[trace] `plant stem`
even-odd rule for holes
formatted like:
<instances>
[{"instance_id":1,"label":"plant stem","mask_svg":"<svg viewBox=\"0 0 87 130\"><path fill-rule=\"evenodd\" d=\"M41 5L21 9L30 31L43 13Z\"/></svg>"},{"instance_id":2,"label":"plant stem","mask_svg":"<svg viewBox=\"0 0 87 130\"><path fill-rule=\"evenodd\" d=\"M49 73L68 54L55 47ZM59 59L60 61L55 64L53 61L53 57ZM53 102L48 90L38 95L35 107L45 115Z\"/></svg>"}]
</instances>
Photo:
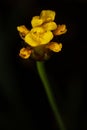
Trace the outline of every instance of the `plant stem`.
<instances>
[{"instance_id":1,"label":"plant stem","mask_svg":"<svg viewBox=\"0 0 87 130\"><path fill-rule=\"evenodd\" d=\"M42 82L47 95L48 100L50 105L52 109L56 120L59 128L61 129L59 130L65 130L65 128L63 124L62 120L60 116L60 114L57 107L53 94L51 89L50 84L48 80L45 68L44 63L45 62L41 62L37 61L36 63L39 76L40 76Z\"/></svg>"}]
</instances>

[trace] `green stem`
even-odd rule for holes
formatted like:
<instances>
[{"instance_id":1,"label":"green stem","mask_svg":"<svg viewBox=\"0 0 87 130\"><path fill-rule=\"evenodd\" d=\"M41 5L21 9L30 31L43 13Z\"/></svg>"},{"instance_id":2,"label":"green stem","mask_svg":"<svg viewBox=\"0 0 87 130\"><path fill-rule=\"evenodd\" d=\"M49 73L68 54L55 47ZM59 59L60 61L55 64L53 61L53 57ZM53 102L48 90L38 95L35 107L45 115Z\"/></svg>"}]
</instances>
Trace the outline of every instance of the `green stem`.
<instances>
[{"instance_id":1,"label":"green stem","mask_svg":"<svg viewBox=\"0 0 87 130\"><path fill-rule=\"evenodd\" d=\"M44 86L44 88L46 92L48 99L50 105L52 109L56 120L58 124L58 126L60 129L61 130L65 130L63 123L58 110L54 97L51 89L50 84L48 80L44 65L44 63L42 62L37 61L37 63L36 61L38 73Z\"/></svg>"}]
</instances>

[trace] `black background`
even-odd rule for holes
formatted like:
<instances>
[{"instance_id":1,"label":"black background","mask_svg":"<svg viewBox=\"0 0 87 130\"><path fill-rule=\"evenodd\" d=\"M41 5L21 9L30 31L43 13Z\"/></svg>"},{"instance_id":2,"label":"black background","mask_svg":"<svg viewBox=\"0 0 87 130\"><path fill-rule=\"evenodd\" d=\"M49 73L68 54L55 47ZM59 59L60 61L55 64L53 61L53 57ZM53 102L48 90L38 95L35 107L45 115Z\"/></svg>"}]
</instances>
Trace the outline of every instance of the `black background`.
<instances>
[{"instance_id":1,"label":"black background","mask_svg":"<svg viewBox=\"0 0 87 130\"><path fill-rule=\"evenodd\" d=\"M68 30L66 34L58 37L58 41L63 42L63 48L61 52L56 54L52 55L51 59L45 62L47 73L49 80L52 85L53 92L63 120L67 129L68 130L87 130L87 108L86 106L87 102L86 89L87 85L86 78L86 74L87 44L86 38L87 36L87 24L86 20L87 12L86 8L87 8L87 1L75 1L63 0L59 1L55 0L29 0L17 0L13 1L9 0L0 1L0 126L1 130L4 129L15 130L17 129L42 130L46 129L51 130L57 130L57 126L47 98L45 93L44 88L37 72L36 61L30 60L25 60L21 59L18 55L20 49L23 45L16 29L17 26L23 24L31 28L30 22L32 17L40 14L41 10L46 9L50 9L56 11L56 17L55 21L59 24L66 24Z\"/></svg>"}]
</instances>

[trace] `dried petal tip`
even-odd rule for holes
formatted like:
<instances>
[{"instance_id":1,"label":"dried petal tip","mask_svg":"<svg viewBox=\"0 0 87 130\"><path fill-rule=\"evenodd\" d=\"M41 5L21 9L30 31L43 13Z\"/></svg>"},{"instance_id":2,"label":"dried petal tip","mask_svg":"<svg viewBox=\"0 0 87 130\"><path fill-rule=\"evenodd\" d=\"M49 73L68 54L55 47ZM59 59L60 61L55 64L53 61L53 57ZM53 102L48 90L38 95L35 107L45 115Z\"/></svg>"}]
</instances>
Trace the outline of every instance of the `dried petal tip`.
<instances>
[{"instance_id":1,"label":"dried petal tip","mask_svg":"<svg viewBox=\"0 0 87 130\"><path fill-rule=\"evenodd\" d=\"M32 51L27 48L22 48L20 51L19 56L24 59L28 59L30 56Z\"/></svg>"},{"instance_id":2,"label":"dried petal tip","mask_svg":"<svg viewBox=\"0 0 87 130\"><path fill-rule=\"evenodd\" d=\"M17 26L17 30L19 31L19 34L22 39L24 39L24 38L29 32L29 30L24 26L26 25L20 25L22 26Z\"/></svg>"},{"instance_id":3,"label":"dried petal tip","mask_svg":"<svg viewBox=\"0 0 87 130\"><path fill-rule=\"evenodd\" d=\"M62 24L63 25L58 25L56 30L53 31L54 36L55 35L59 35L64 34L67 32L66 25Z\"/></svg>"},{"instance_id":4,"label":"dried petal tip","mask_svg":"<svg viewBox=\"0 0 87 130\"><path fill-rule=\"evenodd\" d=\"M54 42L52 42L48 44L47 47L48 48L53 51L56 52L57 52L61 51L62 47L62 44L60 43Z\"/></svg>"},{"instance_id":5,"label":"dried petal tip","mask_svg":"<svg viewBox=\"0 0 87 130\"><path fill-rule=\"evenodd\" d=\"M24 26L26 25L20 25L22 26L17 26L17 30L21 33L24 33L25 35L30 31Z\"/></svg>"}]
</instances>

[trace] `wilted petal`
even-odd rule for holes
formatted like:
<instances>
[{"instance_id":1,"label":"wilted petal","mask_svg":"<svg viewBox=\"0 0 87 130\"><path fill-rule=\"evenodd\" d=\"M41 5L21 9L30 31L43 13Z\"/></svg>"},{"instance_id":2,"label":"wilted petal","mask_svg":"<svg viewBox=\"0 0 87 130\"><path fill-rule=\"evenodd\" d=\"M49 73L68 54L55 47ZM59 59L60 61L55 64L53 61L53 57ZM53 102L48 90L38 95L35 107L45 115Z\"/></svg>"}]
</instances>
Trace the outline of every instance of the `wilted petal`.
<instances>
[{"instance_id":1,"label":"wilted petal","mask_svg":"<svg viewBox=\"0 0 87 130\"><path fill-rule=\"evenodd\" d=\"M46 47L55 52L57 52L61 51L62 47L62 44L60 43L54 42L50 42Z\"/></svg>"},{"instance_id":2,"label":"wilted petal","mask_svg":"<svg viewBox=\"0 0 87 130\"><path fill-rule=\"evenodd\" d=\"M27 33L28 35L29 31L25 26L26 25L20 25L22 26L17 26L17 30L18 30L21 37L22 38L24 38L26 35Z\"/></svg>"},{"instance_id":3,"label":"wilted petal","mask_svg":"<svg viewBox=\"0 0 87 130\"><path fill-rule=\"evenodd\" d=\"M55 35L59 35L63 34L67 32L66 25L62 24L64 25L58 25L56 30L53 31L54 36Z\"/></svg>"},{"instance_id":4,"label":"wilted petal","mask_svg":"<svg viewBox=\"0 0 87 130\"><path fill-rule=\"evenodd\" d=\"M30 56L32 51L30 49L26 48L22 48L20 51L19 56L24 59L28 59Z\"/></svg>"}]
</instances>

